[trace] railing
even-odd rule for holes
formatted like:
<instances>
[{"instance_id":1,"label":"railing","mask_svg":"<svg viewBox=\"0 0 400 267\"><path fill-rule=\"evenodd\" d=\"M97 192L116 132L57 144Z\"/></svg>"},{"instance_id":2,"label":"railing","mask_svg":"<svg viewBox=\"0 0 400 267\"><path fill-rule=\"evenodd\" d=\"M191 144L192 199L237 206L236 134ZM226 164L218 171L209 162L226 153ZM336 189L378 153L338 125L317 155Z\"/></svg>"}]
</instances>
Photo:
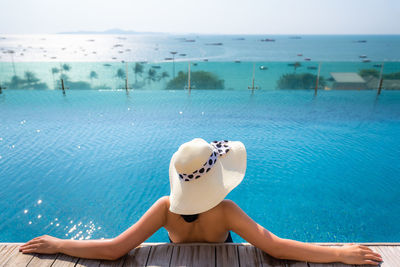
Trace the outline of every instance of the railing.
<instances>
[{"instance_id":1,"label":"railing","mask_svg":"<svg viewBox=\"0 0 400 267\"><path fill-rule=\"evenodd\" d=\"M61 62L57 63L43 62L0 62L0 91L5 88L10 89L62 89L62 81L65 88L72 90L78 89L111 90L124 89L132 90L196 89L253 90L295 89L328 90L332 89L353 90L376 89L380 87L385 90L400 89L400 62L365 62L315 62L309 61L287 62L208 62L204 61L196 62L81 62Z\"/></svg>"}]
</instances>

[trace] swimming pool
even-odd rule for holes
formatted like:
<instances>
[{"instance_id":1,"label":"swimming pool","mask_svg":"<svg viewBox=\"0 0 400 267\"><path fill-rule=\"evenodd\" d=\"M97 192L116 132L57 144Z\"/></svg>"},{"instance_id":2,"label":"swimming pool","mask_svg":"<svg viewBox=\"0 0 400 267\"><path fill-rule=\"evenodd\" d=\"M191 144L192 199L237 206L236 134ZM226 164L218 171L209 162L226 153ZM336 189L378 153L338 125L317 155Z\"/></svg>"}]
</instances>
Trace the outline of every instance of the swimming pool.
<instances>
[{"instance_id":1,"label":"swimming pool","mask_svg":"<svg viewBox=\"0 0 400 267\"><path fill-rule=\"evenodd\" d=\"M69 91L65 97L58 91L5 90L0 96L0 181L2 186L0 192L0 242L23 242L38 235L49 234L62 238L91 239L116 236L136 221L160 196L169 194L168 168L170 157L182 143L199 136L209 141L225 139L242 141L246 145L248 156L248 168L243 182L228 197L236 202L255 220L279 236L306 241L341 242L400 241L400 163L400 91L384 91L377 99L375 91L320 91L315 98L311 90L279 90L250 92L222 90L208 91L193 91L190 95L185 91L131 91L129 95L122 91L101 91L89 90ZM166 230L160 230L147 241L160 242L167 241ZM242 241L238 236L234 236L234 241Z\"/></svg>"}]
</instances>

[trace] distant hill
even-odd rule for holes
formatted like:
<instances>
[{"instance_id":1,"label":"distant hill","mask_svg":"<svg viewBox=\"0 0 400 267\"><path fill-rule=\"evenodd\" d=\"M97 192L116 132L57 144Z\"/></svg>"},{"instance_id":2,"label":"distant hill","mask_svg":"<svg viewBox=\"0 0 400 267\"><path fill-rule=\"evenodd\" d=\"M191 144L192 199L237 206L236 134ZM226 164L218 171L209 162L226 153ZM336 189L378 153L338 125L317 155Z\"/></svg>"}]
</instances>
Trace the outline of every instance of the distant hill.
<instances>
[{"instance_id":1,"label":"distant hill","mask_svg":"<svg viewBox=\"0 0 400 267\"><path fill-rule=\"evenodd\" d=\"M61 32L57 34L165 34L167 33L153 32L142 32L132 31L128 30L128 31L116 28L114 29L110 29L103 31L84 31L66 32Z\"/></svg>"}]
</instances>

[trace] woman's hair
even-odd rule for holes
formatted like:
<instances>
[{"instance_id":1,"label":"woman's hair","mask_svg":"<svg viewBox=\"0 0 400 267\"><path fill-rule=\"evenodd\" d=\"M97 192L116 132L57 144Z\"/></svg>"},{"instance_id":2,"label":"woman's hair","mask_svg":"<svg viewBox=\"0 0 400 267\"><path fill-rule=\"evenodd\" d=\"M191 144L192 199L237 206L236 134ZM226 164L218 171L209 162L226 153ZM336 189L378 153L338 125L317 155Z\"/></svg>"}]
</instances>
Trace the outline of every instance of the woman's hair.
<instances>
[{"instance_id":1,"label":"woman's hair","mask_svg":"<svg viewBox=\"0 0 400 267\"><path fill-rule=\"evenodd\" d=\"M181 216L185 221L189 223L193 222L198 219L198 215L200 214L195 214L193 215L181 215Z\"/></svg>"}]
</instances>

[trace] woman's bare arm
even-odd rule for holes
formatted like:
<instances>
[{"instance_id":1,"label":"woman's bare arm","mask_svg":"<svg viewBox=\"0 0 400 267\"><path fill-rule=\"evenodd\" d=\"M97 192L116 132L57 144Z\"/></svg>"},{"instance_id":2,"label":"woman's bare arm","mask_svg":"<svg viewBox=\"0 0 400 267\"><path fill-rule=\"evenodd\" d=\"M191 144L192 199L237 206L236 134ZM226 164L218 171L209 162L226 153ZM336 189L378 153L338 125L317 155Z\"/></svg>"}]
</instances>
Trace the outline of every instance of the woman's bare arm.
<instances>
[{"instance_id":1,"label":"woman's bare arm","mask_svg":"<svg viewBox=\"0 0 400 267\"><path fill-rule=\"evenodd\" d=\"M224 211L228 230L232 230L250 243L276 258L323 263L332 262L341 262L349 264L367 264L378 265L382 260L379 254L364 246L357 245L337 247L332 247L320 246L301 242L287 239L283 239L278 237L255 222L232 201L225 201Z\"/></svg>"},{"instance_id":2,"label":"woman's bare arm","mask_svg":"<svg viewBox=\"0 0 400 267\"><path fill-rule=\"evenodd\" d=\"M47 235L35 238L20 246L20 250L24 253L34 253L53 254L58 252L77 257L95 259L103 259L114 260L124 255L132 249L139 245L165 224L167 209L167 198L163 197L156 201L150 209L141 217L139 221L115 238L104 240L68 240L60 239Z\"/></svg>"}]
</instances>

